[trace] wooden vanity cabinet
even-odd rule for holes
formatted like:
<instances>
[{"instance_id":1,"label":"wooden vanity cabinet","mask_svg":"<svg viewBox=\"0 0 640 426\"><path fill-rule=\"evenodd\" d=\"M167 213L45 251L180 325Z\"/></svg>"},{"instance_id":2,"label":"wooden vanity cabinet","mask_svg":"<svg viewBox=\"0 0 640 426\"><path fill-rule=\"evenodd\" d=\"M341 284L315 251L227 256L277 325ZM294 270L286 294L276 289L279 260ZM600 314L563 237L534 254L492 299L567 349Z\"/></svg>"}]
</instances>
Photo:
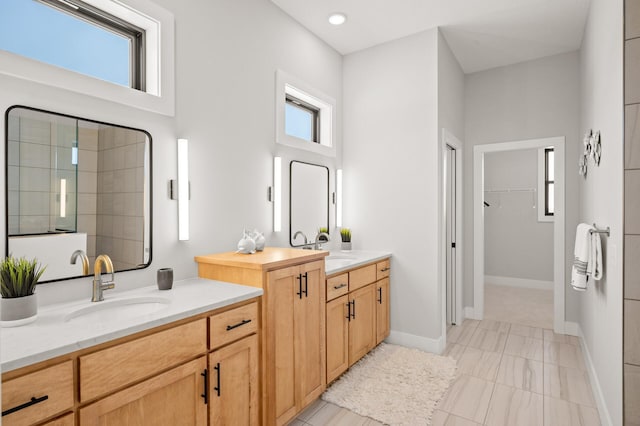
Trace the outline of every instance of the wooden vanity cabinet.
<instances>
[{"instance_id":1,"label":"wooden vanity cabinet","mask_svg":"<svg viewBox=\"0 0 640 426\"><path fill-rule=\"evenodd\" d=\"M326 387L325 316L325 288L324 257L328 252L320 251L265 247L265 251L250 255L231 253L224 253L196 257L200 277L259 287L263 288L262 345L262 370L263 390L262 395L263 425L285 424L321 395Z\"/></svg>"},{"instance_id":2,"label":"wooden vanity cabinet","mask_svg":"<svg viewBox=\"0 0 640 426\"><path fill-rule=\"evenodd\" d=\"M122 338L52 360L3 374L2 404L4 411L28 402L33 397L48 396L44 400L3 417L4 425L79 426L135 424L161 426L252 425L259 424L260 403L259 342L261 307L259 297Z\"/></svg>"},{"instance_id":3,"label":"wooden vanity cabinet","mask_svg":"<svg viewBox=\"0 0 640 426\"><path fill-rule=\"evenodd\" d=\"M390 267L389 258L380 262L355 268L346 272L330 276L326 280L326 292L327 296L326 311L326 364L327 384L334 380L386 338L390 333L389 318L389 275ZM347 287L348 293L341 295Z\"/></svg>"},{"instance_id":4,"label":"wooden vanity cabinet","mask_svg":"<svg viewBox=\"0 0 640 426\"><path fill-rule=\"evenodd\" d=\"M37 423L72 409L74 404L73 364L71 360L37 370L3 382L2 387L2 410L3 414L2 421L3 425L16 426L29 425Z\"/></svg>"},{"instance_id":5,"label":"wooden vanity cabinet","mask_svg":"<svg viewBox=\"0 0 640 426\"><path fill-rule=\"evenodd\" d=\"M207 406L204 400L204 383L201 377L207 366L207 358L203 356L111 395L80 409L79 416L81 426L118 425L138 424L142 425L193 426L207 426Z\"/></svg>"}]
</instances>

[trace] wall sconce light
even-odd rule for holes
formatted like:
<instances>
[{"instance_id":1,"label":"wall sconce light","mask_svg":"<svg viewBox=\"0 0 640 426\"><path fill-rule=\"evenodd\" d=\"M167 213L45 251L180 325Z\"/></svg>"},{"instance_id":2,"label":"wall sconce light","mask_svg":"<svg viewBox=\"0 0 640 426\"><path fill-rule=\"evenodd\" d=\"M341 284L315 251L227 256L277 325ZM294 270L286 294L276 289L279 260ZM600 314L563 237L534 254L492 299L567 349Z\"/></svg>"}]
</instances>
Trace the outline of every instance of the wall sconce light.
<instances>
[{"instance_id":1,"label":"wall sconce light","mask_svg":"<svg viewBox=\"0 0 640 426\"><path fill-rule=\"evenodd\" d=\"M179 222L178 227L178 239L181 241L189 240L189 175L188 152L188 139L178 139L178 177L177 181L178 209L178 218Z\"/></svg>"},{"instance_id":2,"label":"wall sconce light","mask_svg":"<svg viewBox=\"0 0 640 426\"><path fill-rule=\"evenodd\" d=\"M66 183L67 183L66 179L61 179L60 182L60 217L65 219L66 215L66 200L67 196Z\"/></svg>"},{"instance_id":3,"label":"wall sconce light","mask_svg":"<svg viewBox=\"0 0 640 426\"><path fill-rule=\"evenodd\" d=\"M343 212L342 195L342 169L337 169L336 172L336 227L342 227Z\"/></svg>"},{"instance_id":4,"label":"wall sconce light","mask_svg":"<svg viewBox=\"0 0 640 426\"><path fill-rule=\"evenodd\" d=\"M281 218L282 212L282 207L281 203L282 195L282 170L281 157L274 157L273 169L274 171L273 184L274 182L273 199L274 206L273 209L273 228L274 232L280 232L282 229L282 222Z\"/></svg>"}]
</instances>

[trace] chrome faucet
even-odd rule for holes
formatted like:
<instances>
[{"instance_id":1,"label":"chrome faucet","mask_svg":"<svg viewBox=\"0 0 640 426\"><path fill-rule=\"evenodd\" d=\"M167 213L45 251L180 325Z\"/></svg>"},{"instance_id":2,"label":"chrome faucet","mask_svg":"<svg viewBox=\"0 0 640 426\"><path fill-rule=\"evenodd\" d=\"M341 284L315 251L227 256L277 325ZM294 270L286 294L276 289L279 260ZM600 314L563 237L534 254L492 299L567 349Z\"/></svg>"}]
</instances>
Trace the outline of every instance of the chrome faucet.
<instances>
[{"instance_id":1,"label":"chrome faucet","mask_svg":"<svg viewBox=\"0 0 640 426\"><path fill-rule=\"evenodd\" d=\"M78 258L80 258L82 262L82 274L85 275L89 275L89 260L87 256L83 250L77 249L79 250L74 251L71 257L70 262L70 263L75 265Z\"/></svg>"},{"instance_id":2,"label":"chrome faucet","mask_svg":"<svg viewBox=\"0 0 640 426\"><path fill-rule=\"evenodd\" d=\"M308 246L308 239L306 235L301 231L297 231L293 236L293 240L294 240L299 236L301 235L304 239L304 242L303 247L304 247Z\"/></svg>"},{"instance_id":3,"label":"chrome faucet","mask_svg":"<svg viewBox=\"0 0 640 426\"><path fill-rule=\"evenodd\" d=\"M314 249L317 250L322 250L322 244L323 244L330 241L330 237L328 233L324 232L319 232L316 236L314 244ZM325 240L321 240L321 236L326 238Z\"/></svg>"},{"instance_id":4,"label":"chrome faucet","mask_svg":"<svg viewBox=\"0 0 640 426\"><path fill-rule=\"evenodd\" d=\"M94 265L94 274L93 287L92 302L96 302L103 301L103 291L106 290L115 288L113 265L111 260L107 254L97 256ZM111 273L111 281L102 282L102 267L103 263L107 273Z\"/></svg>"}]
</instances>

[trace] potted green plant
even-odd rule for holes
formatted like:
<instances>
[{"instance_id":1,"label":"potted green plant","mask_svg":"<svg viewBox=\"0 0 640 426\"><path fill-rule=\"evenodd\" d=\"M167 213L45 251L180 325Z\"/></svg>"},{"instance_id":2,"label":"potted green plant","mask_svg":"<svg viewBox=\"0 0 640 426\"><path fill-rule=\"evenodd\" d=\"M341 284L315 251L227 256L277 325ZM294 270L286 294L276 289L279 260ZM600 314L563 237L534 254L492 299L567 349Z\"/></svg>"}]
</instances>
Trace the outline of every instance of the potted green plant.
<instances>
[{"instance_id":1,"label":"potted green plant","mask_svg":"<svg viewBox=\"0 0 640 426\"><path fill-rule=\"evenodd\" d=\"M351 236L351 232L349 228L341 228L340 233L341 238L342 242L341 247L343 251L349 251L352 249Z\"/></svg>"},{"instance_id":2,"label":"potted green plant","mask_svg":"<svg viewBox=\"0 0 640 426\"><path fill-rule=\"evenodd\" d=\"M3 327L11 327L26 324L35 321L37 314L37 301L35 293L36 284L46 268L39 265L37 259L29 260L23 257L16 259L10 255L0 262L0 294L2 297L0 300L0 322Z\"/></svg>"}]
</instances>

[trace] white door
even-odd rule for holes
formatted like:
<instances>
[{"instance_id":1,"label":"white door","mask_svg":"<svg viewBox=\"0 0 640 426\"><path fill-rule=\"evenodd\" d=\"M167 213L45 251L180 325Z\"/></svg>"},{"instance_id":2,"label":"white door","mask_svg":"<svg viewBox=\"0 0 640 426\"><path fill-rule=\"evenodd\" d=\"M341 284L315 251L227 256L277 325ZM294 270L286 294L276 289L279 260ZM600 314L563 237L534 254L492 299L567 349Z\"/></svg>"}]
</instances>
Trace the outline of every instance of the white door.
<instances>
[{"instance_id":1,"label":"white door","mask_svg":"<svg viewBox=\"0 0 640 426\"><path fill-rule=\"evenodd\" d=\"M457 316L456 307L457 302L456 285L456 150L449 145L446 146L445 169L445 206L446 236L445 246L446 264L446 321L447 327L455 324Z\"/></svg>"}]
</instances>

